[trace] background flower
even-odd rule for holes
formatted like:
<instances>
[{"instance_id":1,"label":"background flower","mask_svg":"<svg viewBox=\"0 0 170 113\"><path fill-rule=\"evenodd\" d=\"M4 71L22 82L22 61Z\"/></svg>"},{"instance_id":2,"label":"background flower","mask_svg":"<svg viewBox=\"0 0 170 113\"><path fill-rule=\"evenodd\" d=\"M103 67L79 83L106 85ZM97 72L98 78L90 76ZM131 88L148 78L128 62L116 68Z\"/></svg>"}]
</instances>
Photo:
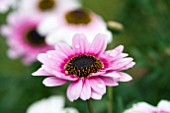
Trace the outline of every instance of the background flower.
<instances>
[{"instance_id":1,"label":"background flower","mask_svg":"<svg viewBox=\"0 0 170 113\"><path fill-rule=\"evenodd\" d=\"M132 108L129 109L124 111L124 113L170 113L170 101L162 100L158 103L158 106L156 107L153 106L148 104L149 103L144 102L140 102L136 104L134 104Z\"/></svg>"},{"instance_id":2,"label":"background flower","mask_svg":"<svg viewBox=\"0 0 170 113\"><path fill-rule=\"evenodd\" d=\"M111 42L112 40L112 36L111 32L107 30L107 28L106 24L102 18L98 15L91 11L86 10L82 8L73 8L75 9L65 11L65 12L57 14L53 16L45 18L40 24L38 28L39 33L47 36L46 40L48 44L54 45L58 43L59 41L63 41L71 45L72 41L72 37L77 33L84 33L87 37L88 41L92 42L96 34L97 35L99 33L107 34L108 36L108 42ZM67 34L66 32L67 30Z\"/></svg>"},{"instance_id":3,"label":"background flower","mask_svg":"<svg viewBox=\"0 0 170 113\"><path fill-rule=\"evenodd\" d=\"M19 4L19 8L18 10L25 13L32 14L38 14L42 16L43 17L44 17L54 14L61 13L65 10L66 10L78 7L80 6L80 2L79 4L78 0L21 0Z\"/></svg>"},{"instance_id":4,"label":"background flower","mask_svg":"<svg viewBox=\"0 0 170 113\"><path fill-rule=\"evenodd\" d=\"M90 98L97 99L101 99L106 92L106 86L117 86L119 82L126 82L132 79L129 75L125 73L120 71L129 69L135 65L132 58L129 57L125 58L129 54L122 53L123 49L123 46L119 46L112 50L105 51L107 43L107 35L98 34L90 45L86 38L84 34L78 34L73 37L72 50L67 44L61 43L56 46L56 50L52 50L38 55L38 60L42 63L42 67L37 71L32 74L38 76L48 76L43 82L43 84L50 87L63 85L69 81L72 81L68 87L67 92L67 96L70 101L78 100L79 96L82 100L86 100Z\"/></svg>"},{"instance_id":5,"label":"background flower","mask_svg":"<svg viewBox=\"0 0 170 113\"><path fill-rule=\"evenodd\" d=\"M31 16L23 14L24 13L13 12L15 13L11 13L8 17L8 25L6 25L2 26L2 33L6 38L6 40L9 46L8 55L10 58L14 59L20 57L23 59L24 64L30 64L35 61L36 61L36 57L38 53L45 52L48 50L52 49L53 47L46 44L45 41L45 37L44 35L40 35L36 30L38 25L41 20L40 16L36 15L31 15Z\"/></svg>"},{"instance_id":6,"label":"background flower","mask_svg":"<svg viewBox=\"0 0 170 113\"><path fill-rule=\"evenodd\" d=\"M26 113L78 113L78 112L75 108L67 107L69 108L64 108L65 101L63 96L53 96L49 97L50 98L40 100L34 103L28 108Z\"/></svg>"}]
</instances>

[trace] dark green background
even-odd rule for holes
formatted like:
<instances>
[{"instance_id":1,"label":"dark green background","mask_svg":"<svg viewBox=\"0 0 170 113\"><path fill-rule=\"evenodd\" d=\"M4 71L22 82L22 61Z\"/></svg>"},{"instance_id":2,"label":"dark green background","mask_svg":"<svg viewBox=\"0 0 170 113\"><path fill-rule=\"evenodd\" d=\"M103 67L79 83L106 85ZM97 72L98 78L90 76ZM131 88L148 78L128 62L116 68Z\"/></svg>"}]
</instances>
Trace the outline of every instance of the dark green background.
<instances>
[{"instance_id":1,"label":"dark green background","mask_svg":"<svg viewBox=\"0 0 170 113\"><path fill-rule=\"evenodd\" d=\"M115 112L113 113L122 113L123 110L130 107L133 103L141 101L145 101L153 105L155 105L162 99L170 100L170 85L169 87L170 79L170 29L169 31L170 23L170 0L83 0L83 5L88 8L94 11L98 14L102 16L107 21L111 20L121 22L124 26L124 30L121 34L117 35L115 34L113 38L113 42L110 44L108 49L111 49L116 46L122 44L125 46L125 52L127 52L134 58L137 65L132 69L126 72L132 75L134 79L128 83L122 83L117 87L113 87L113 93L114 103L113 107ZM39 77L32 77L31 74L34 71L40 66L37 62L30 66L25 66L22 64L20 59L14 60L9 59L6 54L8 48L6 44L5 39L0 36L0 113L24 113L29 105L35 101L54 94L60 94L65 96L67 85L59 87L49 88L43 87L42 82L43 78ZM106 105L107 101L107 94L103 96L102 101L93 101L94 106L96 113L106 113L107 109ZM85 101L78 100L73 103L66 101L66 106L70 106L75 107L82 113L86 113L88 112ZM0 14L0 24L5 23L5 14Z\"/></svg>"}]
</instances>

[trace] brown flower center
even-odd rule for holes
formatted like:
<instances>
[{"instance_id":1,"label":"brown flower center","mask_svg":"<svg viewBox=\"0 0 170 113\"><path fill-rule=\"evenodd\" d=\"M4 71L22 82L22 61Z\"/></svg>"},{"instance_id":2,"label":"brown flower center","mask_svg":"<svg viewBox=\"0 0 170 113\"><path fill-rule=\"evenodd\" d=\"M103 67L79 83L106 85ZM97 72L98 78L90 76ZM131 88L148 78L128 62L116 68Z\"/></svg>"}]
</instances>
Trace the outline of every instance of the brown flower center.
<instances>
[{"instance_id":1,"label":"brown flower center","mask_svg":"<svg viewBox=\"0 0 170 113\"><path fill-rule=\"evenodd\" d=\"M38 8L42 11L46 11L54 9L56 5L56 1L54 0L40 0L38 4Z\"/></svg>"},{"instance_id":2,"label":"brown flower center","mask_svg":"<svg viewBox=\"0 0 170 113\"><path fill-rule=\"evenodd\" d=\"M41 46L45 44L45 37L40 35L36 30L37 29L32 29L28 31L25 36L25 40L30 44L34 46Z\"/></svg>"},{"instance_id":3,"label":"brown flower center","mask_svg":"<svg viewBox=\"0 0 170 113\"><path fill-rule=\"evenodd\" d=\"M75 25L82 24L87 24L91 22L91 18L88 11L86 11L82 9L76 9L78 10L74 10L69 12L65 15L66 21L70 24L77 24Z\"/></svg>"},{"instance_id":4,"label":"brown flower center","mask_svg":"<svg viewBox=\"0 0 170 113\"><path fill-rule=\"evenodd\" d=\"M64 68L66 71L66 73L72 75L82 77L86 77L90 75L92 73L96 73L104 66L101 60L95 57L96 56L88 55L79 55L74 57L73 57L65 64Z\"/></svg>"}]
</instances>

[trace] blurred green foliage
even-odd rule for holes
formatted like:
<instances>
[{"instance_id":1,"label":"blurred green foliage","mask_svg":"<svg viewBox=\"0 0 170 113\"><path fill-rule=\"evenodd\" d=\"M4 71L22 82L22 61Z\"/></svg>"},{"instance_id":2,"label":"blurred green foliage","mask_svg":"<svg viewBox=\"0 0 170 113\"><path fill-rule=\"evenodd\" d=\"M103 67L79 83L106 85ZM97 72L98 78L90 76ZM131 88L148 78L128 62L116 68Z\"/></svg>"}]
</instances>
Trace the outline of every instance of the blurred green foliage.
<instances>
[{"instance_id":1,"label":"blurred green foliage","mask_svg":"<svg viewBox=\"0 0 170 113\"><path fill-rule=\"evenodd\" d=\"M109 44L109 50L116 46L122 44L125 46L125 52L130 53L130 56L134 57L136 64L135 68L131 69L127 72L131 74L134 78L131 82L127 83L120 83L120 85L116 87L113 87L113 99L114 106L113 104L114 113L122 113L123 110L131 106L134 102L145 101L155 105L162 99L170 100L170 88L169 84L170 78L170 33L169 29L170 23L170 0L83 0L84 7L88 8L94 11L103 17L107 21L111 20L119 22L123 24L125 29L123 33L119 35L114 35L113 43ZM46 88L42 83L43 78L39 77L32 77L31 73L37 69L40 66L37 62L30 66L25 66L22 64L20 59L14 60L9 59L6 54L8 48L4 38L0 37L0 113L24 113L29 105L35 101L55 94L65 95L67 85L59 87L51 88ZM106 102L107 104L107 95L103 96L102 101L93 101L96 113L106 113L107 109ZM82 113L87 113L88 111L85 102L78 100L72 103L66 100L66 106L70 106L75 107ZM6 14L0 14L0 25L5 23Z\"/></svg>"}]
</instances>

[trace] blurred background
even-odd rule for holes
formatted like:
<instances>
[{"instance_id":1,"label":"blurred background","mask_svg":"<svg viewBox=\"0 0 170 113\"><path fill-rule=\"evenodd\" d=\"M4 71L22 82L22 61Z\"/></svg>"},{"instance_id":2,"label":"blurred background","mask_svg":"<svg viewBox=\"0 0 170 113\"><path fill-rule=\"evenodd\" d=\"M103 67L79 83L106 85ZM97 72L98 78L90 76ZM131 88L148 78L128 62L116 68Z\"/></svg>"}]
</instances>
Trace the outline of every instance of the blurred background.
<instances>
[{"instance_id":1,"label":"blurred background","mask_svg":"<svg viewBox=\"0 0 170 113\"><path fill-rule=\"evenodd\" d=\"M162 99L170 100L170 32L170 1L168 0L83 0L83 6L92 10L103 17L106 22L111 20L119 22L124 25L124 30L119 34L114 34L113 41L108 47L109 50L121 44L125 46L125 52L129 53L129 55L135 59L136 65L133 69L128 70L127 73L133 76L133 80L128 83L120 83L120 85L116 87L113 87L113 104L114 113L122 113L123 110L128 108L134 103L142 101L145 101L153 105L157 105L158 102ZM42 83L43 78L39 77L32 77L31 74L33 72L40 66L37 62L29 66L25 66L22 64L20 59L14 60L9 59L6 54L8 47L4 38L0 35L0 113L25 113L28 106L37 100L47 97L54 94L65 95L67 85L59 87L47 88ZM107 109L107 94L105 94L101 101L93 101L94 107L96 113L106 113ZM85 102L78 100L72 103L66 100L66 106L74 107L78 109L82 113L87 113L88 111ZM7 14L0 14L0 25L5 23L7 21L5 19Z\"/></svg>"}]
</instances>

